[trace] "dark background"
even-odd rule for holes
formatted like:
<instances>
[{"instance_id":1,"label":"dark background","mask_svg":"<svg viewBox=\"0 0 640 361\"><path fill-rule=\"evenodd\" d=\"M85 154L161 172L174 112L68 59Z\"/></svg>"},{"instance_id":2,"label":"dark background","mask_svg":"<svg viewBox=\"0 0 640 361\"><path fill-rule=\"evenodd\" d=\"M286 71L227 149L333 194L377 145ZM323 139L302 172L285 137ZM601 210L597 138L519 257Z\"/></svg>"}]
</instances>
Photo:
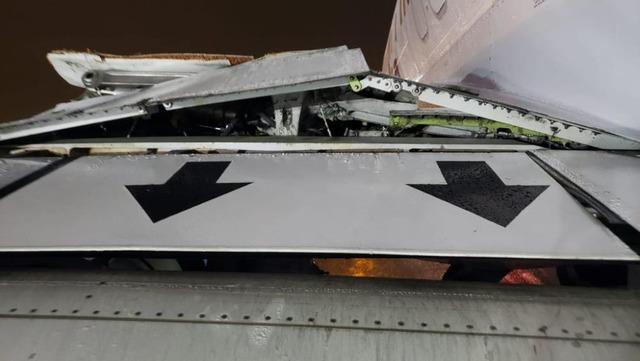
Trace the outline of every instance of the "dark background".
<instances>
[{"instance_id":1,"label":"dark background","mask_svg":"<svg viewBox=\"0 0 640 361\"><path fill-rule=\"evenodd\" d=\"M310 49L345 45L362 48L371 68L380 69L396 0L259 0L231 1L214 0L182 1L178 0L134 1L85 1L69 0L47 1L27 1L3 0L0 4L0 44L2 63L0 69L1 85L0 122L23 118L79 95L81 90L68 84L58 77L45 58L46 53L51 49L93 50L106 53L123 54L172 52L189 52L243 54L259 56L269 52Z\"/></svg>"}]
</instances>

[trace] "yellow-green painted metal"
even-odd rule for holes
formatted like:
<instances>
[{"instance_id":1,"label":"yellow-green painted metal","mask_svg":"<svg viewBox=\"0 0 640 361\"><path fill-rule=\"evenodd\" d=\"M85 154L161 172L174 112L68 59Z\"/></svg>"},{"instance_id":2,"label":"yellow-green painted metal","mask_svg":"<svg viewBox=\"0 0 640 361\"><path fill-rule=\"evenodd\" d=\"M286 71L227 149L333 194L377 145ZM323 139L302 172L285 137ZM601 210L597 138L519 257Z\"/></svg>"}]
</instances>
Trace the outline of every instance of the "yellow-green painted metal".
<instances>
[{"instance_id":1,"label":"yellow-green painted metal","mask_svg":"<svg viewBox=\"0 0 640 361\"><path fill-rule=\"evenodd\" d=\"M349 85L352 91L357 92L359 92L361 89L362 91L362 85L358 79L357 77L353 76L349 78Z\"/></svg>"},{"instance_id":2,"label":"yellow-green painted metal","mask_svg":"<svg viewBox=\"0 0 640 361\"><path fill-rule=\"evenodd\" d=\"M395 129L402 129L414 126L433 126L456 127L473 127L482 129L485 133L495 133L506 130L513 135L548 139L565 144L567 140L556 137L551 137L543 133L512 125L505 123L482 118L468 117L413 116L409 117L403 116L392 116L391 121L391 127Z\"/></svg>"}]
</instances>

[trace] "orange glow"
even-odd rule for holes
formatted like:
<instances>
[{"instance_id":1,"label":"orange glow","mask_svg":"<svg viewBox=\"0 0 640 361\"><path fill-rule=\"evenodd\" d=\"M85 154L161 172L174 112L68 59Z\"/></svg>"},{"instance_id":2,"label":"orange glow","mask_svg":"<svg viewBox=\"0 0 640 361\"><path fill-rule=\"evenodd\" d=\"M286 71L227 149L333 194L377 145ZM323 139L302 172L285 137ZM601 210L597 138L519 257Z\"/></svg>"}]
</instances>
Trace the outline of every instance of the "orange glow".
<instances>
[{"instance_id":1,"label":"orange glow","mask_svg":"<svg viewBox=\"0 0 640 361\"><path fill-rule=\"evenodd\" d=\"M330 258L324 259L318 258L313 261L320 269L326 272L330 275L339 276L364 277L395 278L413 279L434 280L440 280L448 268L448 264L437 262L418 259L400 258Z\"/></svg>"},{"instance_id":2,"label":"orange glow","mask_svg":"<svg viewBox=\"0 0 640 361\"><path fill-rule=\"evenodd\" d=\"M376 264L373 259L354 259L351 264L348 268L346 273L356 277L364 277L368 275L371 275L375 273Z\"/></svg>"},{"instance_id":3,"label":"orange glow","mask_svg":"<svg viewBox=\"0 0 640 361\"><path fill-rule=\"evenodd\" d=\"M515 284L538 285L548 285L559 284L554 268L537 268L533 269L515 269L508 273L500 282L503 284Z\"/></svg>"},{"instance_id":4,"label":"orange glow","mask_svg":"<svg viewBox=\"0 0 640 361\"><path fill-rule=\"evenodd\" d=\"M450 265L444 263L419 259L403 258L317 258L313 261L321 270L333 276L367 277L433 280L441 280ZM542 285L558 285L559 283L554 267L547 268L513 269L499 282L503 284Z\"/></svg>"}]
</instances>

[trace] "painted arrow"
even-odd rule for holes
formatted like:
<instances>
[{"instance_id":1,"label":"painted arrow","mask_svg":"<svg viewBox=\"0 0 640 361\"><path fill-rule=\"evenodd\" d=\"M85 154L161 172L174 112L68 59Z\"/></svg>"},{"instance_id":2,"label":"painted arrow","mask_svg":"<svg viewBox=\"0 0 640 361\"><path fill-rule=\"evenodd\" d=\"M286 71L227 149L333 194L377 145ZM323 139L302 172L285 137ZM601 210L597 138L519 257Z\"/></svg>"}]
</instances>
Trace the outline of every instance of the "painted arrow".
<instances>
[{"instance_id":1,"label":"painted arrow","mask_svg":"<svg viewBox=\"0 0 640 361\"><path fill-rule=\"evenodd\" d=\"M216 198L252 183L218 183L218 180L231 162L226 161L221 162L187 162L163 184L133 185L125 185L128 190L154 223Z\"/></svg>"},{"instance_id":2,"label":"painted arrow","mask_svg":"<svg viewBox=\"0 0 640 361\"><path fill-rule=\"evenodd\" d=\"M487 163L482 161L438 161L437 163L447 183L446 185L436 184L408 184L409 186L436 197L497 224L506 227L512 221L549 186L531 185L505 185Z\"/></svg>"}]
</instances>

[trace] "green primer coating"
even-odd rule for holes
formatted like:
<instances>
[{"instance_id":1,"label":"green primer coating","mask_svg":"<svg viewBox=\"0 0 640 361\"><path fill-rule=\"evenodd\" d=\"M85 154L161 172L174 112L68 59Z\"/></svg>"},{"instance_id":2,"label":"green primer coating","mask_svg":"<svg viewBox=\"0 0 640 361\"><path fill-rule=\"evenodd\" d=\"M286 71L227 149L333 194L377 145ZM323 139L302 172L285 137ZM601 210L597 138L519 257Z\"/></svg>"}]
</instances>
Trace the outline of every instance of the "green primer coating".
<instances>
[{"instance_id":1,"label":"green primer coating","mask_svg":"<svg viewBox=\"0 0 640 361\"><path fill-rule=\"evenodd\" d=\"M359 92L361 89L362 91L362 85L359 80L355 77L350 77L349 81L349 85L352 91L357 92Z\"/></svg>"},{"instance_id":2,"label":"green primer coating","mask_svg":"<svg viewBox=\"0 0 640 361\"><path fill-rule=\"evenodd\" d=\"M543 133L492 120L482 118L464 117L448 117L426 116L407 117L401 116L391 116L391 129L402 129L414 126L433 126L456 127L475 127L483 129L487 133L495 133L506 130L512 134L529 137L543 138L547 138L553 141L564 143L568 142L563 139L555 137L551 137Z\"/></svg>"}]
</instances>

